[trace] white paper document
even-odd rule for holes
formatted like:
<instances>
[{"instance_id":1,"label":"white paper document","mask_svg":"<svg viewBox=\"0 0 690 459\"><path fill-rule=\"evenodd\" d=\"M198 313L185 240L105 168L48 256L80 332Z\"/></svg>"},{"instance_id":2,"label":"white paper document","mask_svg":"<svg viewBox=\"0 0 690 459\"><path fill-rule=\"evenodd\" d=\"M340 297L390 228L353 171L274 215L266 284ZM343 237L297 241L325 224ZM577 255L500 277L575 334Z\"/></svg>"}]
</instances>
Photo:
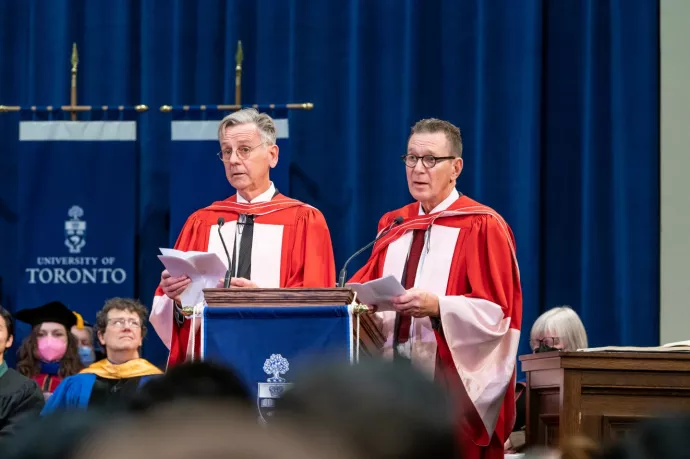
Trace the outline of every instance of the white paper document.
<instances>
[{"instance_id":1,"label":"white paper document","mask_svg":"<svg viewBox=\"0 0 690 459\"><path fill-rule=\"evenodd\" d=\"M171 249L160 248L161 254L157 256L173 277L187 276L191 279L191 283L181 295L182 306L192 306L203 302L203 288L215 288L220 280L224 278L227 268L216 253L187 251L187 252Z\"/></svg>"},{"instance_id":2,"label":"white paper document","mask_svg":"<svg viewBox=\"0 0 690 459\"><path fill-rule=\"evenodd\" d=\"M367 305L376 305L379 312L390 311L394 311L391 299L407 292L400 282L392 275L370 281L363 284L357 283L349 283L345 285L351 288L357 295L357 300L361 303Z\"/></svg>"}]
</instances>

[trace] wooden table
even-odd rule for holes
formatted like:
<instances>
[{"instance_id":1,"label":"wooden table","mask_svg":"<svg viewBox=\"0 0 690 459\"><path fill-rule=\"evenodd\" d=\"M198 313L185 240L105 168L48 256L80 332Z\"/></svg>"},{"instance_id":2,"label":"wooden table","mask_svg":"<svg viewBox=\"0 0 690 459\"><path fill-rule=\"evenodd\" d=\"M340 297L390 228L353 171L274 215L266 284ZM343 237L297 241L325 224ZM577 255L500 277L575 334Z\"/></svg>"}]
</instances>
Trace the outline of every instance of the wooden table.
<instances>
[{"instance_id":1,"label":"wooden table","mask_svg":"<svg viewBox=\"0 0 690 459\"><path fill-rule=\"evenodd\" d=\"M606 441L623 435L641 419L669 412L690 411L690 352L548 352L519 356L523 370L527 375L526 411L527 423L526 441L529 446L540 445L557 446L560 441L575 434L583 434L596 441Z\"/></svg>"}]
</instances>

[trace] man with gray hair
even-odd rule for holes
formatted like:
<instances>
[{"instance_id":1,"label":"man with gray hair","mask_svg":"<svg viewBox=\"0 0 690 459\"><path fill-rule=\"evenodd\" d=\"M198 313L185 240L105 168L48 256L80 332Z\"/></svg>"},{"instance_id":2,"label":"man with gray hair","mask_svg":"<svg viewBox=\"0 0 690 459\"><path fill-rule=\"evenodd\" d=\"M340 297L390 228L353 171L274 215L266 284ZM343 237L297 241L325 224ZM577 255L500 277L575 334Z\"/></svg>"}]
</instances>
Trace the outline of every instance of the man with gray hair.
<instances>
[{"instance_id":1,"label":"man with gray hair","mask_svg":"<svg viewBox=\"0 0 690 459\"><path fill-rule=\"evenodd\" d=\"M409 191L416 202L386 214L379 220L378 231L392 228L374 247L369 261L350 282L364 282L391 275L401 282L407 292L392 299L392 309L375 314L386 338L383 355L411 363L444 385L457 399L458 438L464 459L503 458L503 445L512 429L515 417L514 380L522 311L522 296L513 234L508 225L497 212L459 193L455 184L463 168L461 131L449 122L436 119L418 121L411 131L406 152L401 159L405 165ZM401 217L403 223L393 226Z\"/></svg>"},{"instance_id":2,"label":"man with gray hair","mask_svg":"<svg viewBox=\"0 0 690 459\"><path fill-rule=\"evenodd\" d=\"M225 220L220 229L230 254L231 288L290 288L303 287L322 288L335 286L335 267L330 235L325 219L319 210L280 193L270 179L270 170L278 164L279 148L276 143L276 127L272 118L250 107L228 115L220 123L218 133L221 150L217 153L224 166L227 179L238 193L195 212L188 218L175 244L176 250L216 252L225 263L226 255L219 233L219 217ZM192 281L187 276L175 277L164 269L154 300L150 320L157 333L170 350L168 365L175 365L199 354L200 330L191 333L191 322L187 306L181 304L180 296Z\"/></svg>"}]
</instances>

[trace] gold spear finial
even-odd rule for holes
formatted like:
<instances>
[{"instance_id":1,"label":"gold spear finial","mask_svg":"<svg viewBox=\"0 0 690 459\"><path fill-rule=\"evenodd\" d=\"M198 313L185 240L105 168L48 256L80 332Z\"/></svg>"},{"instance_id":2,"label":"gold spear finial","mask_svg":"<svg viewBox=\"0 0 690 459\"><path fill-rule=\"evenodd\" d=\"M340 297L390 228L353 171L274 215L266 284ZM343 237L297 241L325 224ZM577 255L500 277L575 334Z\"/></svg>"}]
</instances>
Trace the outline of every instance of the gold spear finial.
<instances>
[{"instance_id":1,"label":"gold spear finial","mask_svg":"<svg viewBox=\"0 0 690 459\"><path fill-rule=\"evenodd\" d=\"M71 70L73 74L77 72L78 58L78 54L77 47L76 43L73 43L72 53L71 60L72 66L72 70Z\"/></svg>"},{"instance_id":2,"label":"gold spear finial","mask_svg":"<svg viewBox=\"0 0 690 459\"><path fill-rule=\"evenodd\" d=\"M70 96L71 107L76 107L77 103L77 74L78 56L77 47L76 43L73 43L71 62L72 66L71 71L71 98ZM77 121L77 115L76 111L72 110L71 113L71 121Z\"/></svg>"},{"instance_id":3,"label":"gold spear finial","mask_svg":"<svg viewBox=\"0 0 690 459\"><path fill-rule=\"evenodd\" d=\"M236 70L241 70L242 68L243 54L242 42L240 39L238 42L238 46L236 56Z\"/></svg>"},{"instance_id":4,"label":"gold spear finial","mask_svg":"<svg viewBox=\"0 0 690 459\"><path fill-rule=\"evenodd\" d=\"M243 54L242 43L239 39L238 46L236 56L236 66L235 97L235 105L241 105L241 80L242 68Z\"/></svg>"}]
</instances>

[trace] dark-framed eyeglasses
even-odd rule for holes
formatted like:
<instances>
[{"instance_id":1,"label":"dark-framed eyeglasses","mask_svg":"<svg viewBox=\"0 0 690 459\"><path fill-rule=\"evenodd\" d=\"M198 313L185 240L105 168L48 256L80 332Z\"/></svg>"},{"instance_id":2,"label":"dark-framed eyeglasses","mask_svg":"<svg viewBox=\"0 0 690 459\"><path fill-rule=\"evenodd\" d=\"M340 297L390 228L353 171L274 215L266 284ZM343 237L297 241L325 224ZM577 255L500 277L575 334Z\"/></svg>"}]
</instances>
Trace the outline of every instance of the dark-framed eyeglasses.
<instances>
[{"instance_id":1,"label":"dark-framed eyeglasses","mask_svg":"<svg viewBox=\"0 0 690 459\"><path fill-rule=\"evenodd\" d=\"M225 162L229 162L234 151L240 159L244 160L248 159L252 151L265 143L266 142L261 142L261 143L253 147L244 146L240 147L235 150L228 149L219 151L217 155L221 161Z\"/></svg>"},{"instance_id":2,"label":"dark-framed eyeglasses","mask_svg":"<svg viewBox=\"0 0 690 459\"><path fill-rule=\"evenodd\" d=\"M551 348L555 348L560 343L560 339L557 337L545 337L541 339L530 339L529 343L532 350L535 350L541 347Z\"/></svg>"},{"instance_id":3,"label":"dark-framed eyeglasses","mask_svg":"<svg viewBox=\"0 0 690 459\"><path fill-rule=\"evenodd\" d=\"M138 319L128 318L115 318L111 319L108 319L108 324L111 325L115 328L124 328L126 324L130 328L140 328L141 324Z\"/></svg>"},{"instance_id":4,"label":"dark-framed eyeglasses","mask_svg":"<svg viewBox=\"0 0 690 459\"><path fill-rule=\"evenodd\" d=\"M407 167L414 168L417 164L420 158L422 161L422 163L425 168L432 168L440 161L457 159L457 156L443 156L441 157L430 155L419 156L411 154L406 154L401 156L401 158Z\"/></svg>"}]
</instances>

